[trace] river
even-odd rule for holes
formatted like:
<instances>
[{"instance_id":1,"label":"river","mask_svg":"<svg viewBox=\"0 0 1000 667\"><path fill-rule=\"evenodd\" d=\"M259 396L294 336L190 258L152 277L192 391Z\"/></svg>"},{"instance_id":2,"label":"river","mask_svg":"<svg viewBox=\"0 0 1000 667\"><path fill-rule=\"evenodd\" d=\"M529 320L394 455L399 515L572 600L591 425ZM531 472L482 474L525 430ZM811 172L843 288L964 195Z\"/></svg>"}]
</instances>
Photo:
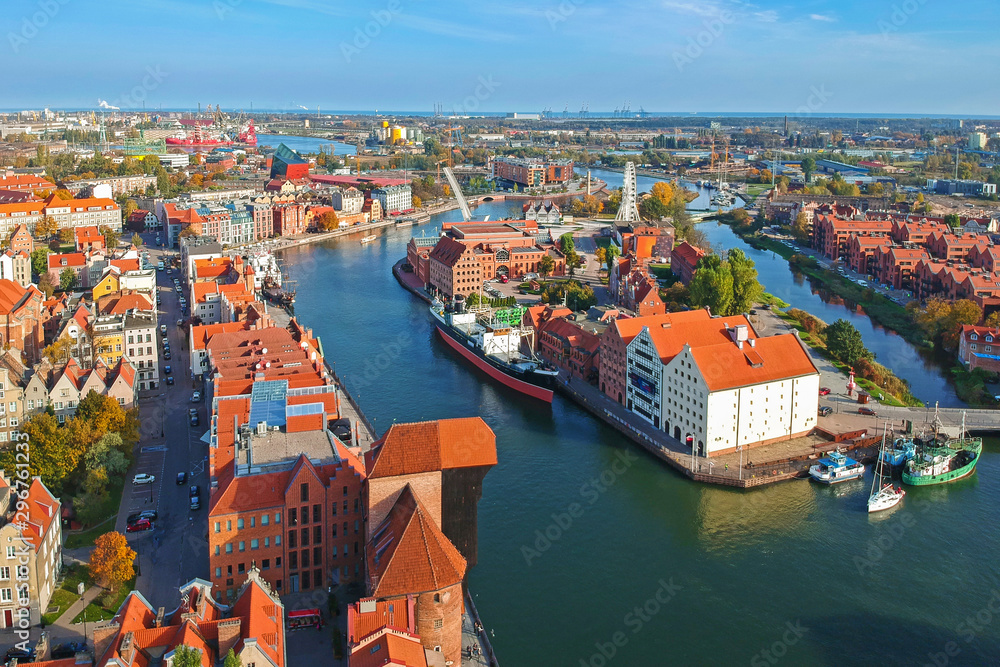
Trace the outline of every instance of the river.
<instances>
[{"instance_id":1,"label":"river","mask_svg":"<svg viewBox=\"0 0 1000 667\"><path fill-rule=\"evenodd\" d=\"M930 353L921 351L897 334L876 325L859 309L850 307L837 297L813 285L803 275L792 271L785 259L771 252L758 250L748 245L726 225L709 221L698 226L716 250L740 248L756 262L760 281L767 291L795 307L811 313L828 324L838 319L849 320L861 333L866 347L875 354L876 360L910 383L912 394L931 405L936 401L943 407L960 407L965 405L957 396L953 387L946 378L944 368ZM609 188L621 187L623 174L605 170L591 170L592 175L607 182ZM639 176L636 181L639 192L649 191L657 179ZM689 208L701 208L705 190L699 190L699 199L689 204Z\"/></svg>"},{"instance_id":2,"label":"river","mask_svg":"<svg viewBox=\"0 0 1000 667\"><path fill-rule=\"evenodd\" d=\"M903 505L889 515L871 518L865 512L868 484L857 482L830 489L799 480L745 493L690 483L561 396L550 407L510 394L465 365L433 335L425 304L400 288L389 271L412 234L432 233L453 211L417 228L383 230L375 242L362 247L357 236L282 251L298 290L297 315L322 338L325 352L380 432L394 422L481 415L496 433L499 463L487 476L479 509L479 564L469 573L470 586L503 666L695 665L752 664L824 665L934 663L927 655L958 648L950 664L984 665L1000 656L1000 625L988 608L1000 579L994 558L1000 548L1000 445L991 441L974 477L948 486L910 490ZM960 625L980 613L977 629ZM498 202L491 215L510 208Z\"/></svg>"}]
</instances>

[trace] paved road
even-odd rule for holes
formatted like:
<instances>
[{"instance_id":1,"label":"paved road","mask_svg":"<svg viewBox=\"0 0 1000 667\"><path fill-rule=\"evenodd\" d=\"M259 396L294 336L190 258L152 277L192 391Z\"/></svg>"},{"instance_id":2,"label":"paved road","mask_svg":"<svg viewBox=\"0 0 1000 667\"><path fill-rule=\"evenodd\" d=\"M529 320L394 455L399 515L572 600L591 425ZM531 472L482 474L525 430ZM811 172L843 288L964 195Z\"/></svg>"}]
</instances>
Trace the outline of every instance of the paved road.
<instances>
[{"instance_id":1,"label":"paved road","mask_svg":"<svg viewBox=\"0 0 1000 667\"><path fill-rule=\"evenodd\" d=\"M197 404L190 403L193 389L203 389L191 378L188 344L176 321L182 317L172 280L178 273L157 272L160 301L158 312L160 324L166 324L172 359L165 360L160 347L160 386L139 400L142 435L133 468L127 473L129 481L136 473L148 473L157 476L154 484L138 486L126 483L116 529L124 533L127 514L153 508L159 513L153 531L127 534L130 544L139 554L141 567L136 588L154 605L173 609L179 602L177 587L195 577L209 579L207 539L207 444L200 440L207 430L208 417L204 400ZM163 256L176 254L153 246L155 233L142 234L147 243L153 265ZM200 485L203 500L201 510L189 510L189 487L192 483ZM187 411L194 406L199 412L199 427L191 427ZM170 366L176 384L168 385L164 380L166 366ZM175 484L178 472L186 472L189 480L183 485Z\"/></svg>"}]
</instances>

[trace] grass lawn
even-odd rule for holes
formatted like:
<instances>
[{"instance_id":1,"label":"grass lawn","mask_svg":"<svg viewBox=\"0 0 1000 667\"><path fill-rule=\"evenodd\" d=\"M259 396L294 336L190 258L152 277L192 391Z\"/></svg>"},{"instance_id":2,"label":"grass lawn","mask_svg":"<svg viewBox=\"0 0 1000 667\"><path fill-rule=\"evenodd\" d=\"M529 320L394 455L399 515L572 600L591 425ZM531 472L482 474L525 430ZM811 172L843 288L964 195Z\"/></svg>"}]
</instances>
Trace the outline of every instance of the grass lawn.
<instances>
[{"instance_id":1,"label":"grass lawn","mask_svg":"<svg viewBox=\"0 0 1000 667\"><path fill-rule=\"evenodd\" d=\"M88 573L86 567L79 565L74 565L67 568L62 584L53 593L50 603L50 607L58 607L58 611L43 615L42 619L45 625L51 625L80 597L77 593L78 584L82 582L89 587Z\"/></svg>"},{"instance_id":2,"label":"grass lawn","mask_svg":"<svg viewBox=\"0 0 1000 667\"><path fill-rule=\"evenodd\" d=\"M119 591L109 603L105 606L99 602L105 598L103 594L99 596L79 614L74 618L73 623L78 623L83 622L86 617L86 622L91 622L101 620L111 620L120 607L125 598L134 588L135 582L134 576L130 581L123 585Z\"/></svg>"},{"instance_id":3,"label":"grass lawn","mask_svg":"<svg viewBox=\"0 0 1000 667\"><path fill-rule=\"evenodd\" d=\"M106 533L114 530L117 513L102 522L82 532L66 533L64 547L68 549L74 549L93 545L97 537Z\"/></svg>"},{"instance_id":4,"label":"grass lawn","mask_svg":"<svg viewBox=\"0 0 1000 667\"><path fill-rule=\"evenodd\" d=\"M753 197L758 196L764 192L771 189L771 186L768 184L749 184L747 187L747 194Z\"/></svg>"}]
</instances>

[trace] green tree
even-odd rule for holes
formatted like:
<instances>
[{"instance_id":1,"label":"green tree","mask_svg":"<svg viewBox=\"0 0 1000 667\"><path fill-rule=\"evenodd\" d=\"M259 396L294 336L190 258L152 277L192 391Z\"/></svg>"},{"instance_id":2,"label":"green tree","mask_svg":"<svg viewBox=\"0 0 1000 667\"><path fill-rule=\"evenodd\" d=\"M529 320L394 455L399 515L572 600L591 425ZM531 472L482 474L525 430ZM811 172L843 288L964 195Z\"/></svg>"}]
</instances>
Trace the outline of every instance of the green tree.
<instances>
[{"instance_id":1,"label":"green tree","mask_svg":"<svg viewBox=\"0 0 1000 667\"><path fill-rule=\"evenodd\" d=\"M575 245L571 231L559 236L559 242L560 248L565 255L575 251Z\"/></svg>"},{"instance_id":2,"label":"green tree","mask_svg":"<svg viewBox=\"0 0 1000 667\"><path fill-rule=\"evenodd\" d=\"M732 278L733 299L730 310L726 315L748 313L752 307L763 295L764 290L758 279L758 273L752 260L748 258L742 250L737 248L729 251L728 256L728 262Z\"/></svg>"},{"instance_id":3,"label":"green tree","mask_svg":"<svg viewBox=\"0 0 1000 667\"><path fill-rule=\"evenodd\" d=\"M808 217L805 212L799 212L792 226L792 234L799 242L808 242L810 239L810 234Z\"/></svg>"},{"instance_id":4,"label":"green tree","mask_svg":"<svg viewBox=\"0 0 1000 667\"><path fill-rule=\"evenodd\" d=\"M224 660L223 667L242 667L242 662L238 656L237 656L231 647Z\"/></svg>"},{"instance_id":5,"label":"green tree","mask_svg":"<svg viewBox=\"0 0 1000 667\"><path fill-rule=\"evenodd\" d=\"M693 305L699 308L708 307L713 315L727 315L731 312L733 301L733 275L729 268L718 255L710 254L699 260L695 274L688 287Z\"/></svg>"},{"instance_id":6,"label":"green tree","mask_svg":"<svg viewBox=\"0 0 1000 667\"><path fill-rule=\"evenodd\" d=\"M539 273L543 278L551 274L555 267L555 260L550 256L546 254L541 259L539 263Z\"/></svg>"},{"instance_id":7,"label":"green tree","mask_svg":"<svg viewBox=\"0 0 1000 667\"><path fill-rule=\"evenodd\" d=\"M668 216L670 213L670 206L662 201L659 197L651 196L643 199L639 205L639 212L642 219L656 221Z\"/></svg>"},{"instance_id":8,"label":"green tree","mask_svg":"<svg viewBox=\"0 0 1000 667\"><path fill-rule=\"evenodd\" d=\"M851 323L843 319L838 319L824 330L828 351L836 358L845 363L852 366L862 359L871 359L873 355L866 349L860 333Z\"/></svg>"},{"instance_id":9,"label":"green tree","mask_svg":"<svg viewBox=\"0 0 1000 667\"><path fill-rule=\"evenodd\" d=\"M105 242L108 249L113 249L117 247L120 239L120 234L109 227L103 225L99 230L102 236L104 236Z\"/></svg>"},{"instance_id":10,"label":"green tree","mask_svg":"<svg viewBox=\"0 0 1000 667\"><path fill-rule=\"evenodd\" d=\"M194 648L181 644L175 650L172 663L173 667L202 667L202 656L200 651Z\"/></svg>"},{"instance_id":11,"label":"green tree","mask_svg":"<svg viewBox=\"0 0 1000 667\"><path fill-rule=\"evenodd\" d=\"M609 272L614 263L615 259L620 256L620 249L616 245L612 244L605 248L605 263Z\"/></svg>"},{"instance_id":12,"label":"green tree","mask_svg":"<svg viewBox=\"0 0 1000 667\"><path fill-rule=\"evenodd\" d=\"M811 175L815 172L816 166L816 162L814 158L810 156L805 156L801 162L801 166L806 183L809 183L811 179Z\"/></svg>"},{"instance_id":13,"label":"green tree","mask_svg":"<svg viewBox=\"0 0 1000 667\"><path fill-rule=\"evenodd\" d=\"M138 248L142 246L144 242L140 235L134 232L130 240L131 244Z\"/></svg>"},{"instance_id":14,"label":"green tree","mask_svg":"<svg viewBox=\"0 0 1000 667\"><path fill-rule=\"evenodd\" d=\"M961 220L959 215L954 213L946 214L943 219L944 223L952 227L959 227L961 224Z\"/></svg>"},{"instance_id":15,"label":"green tree","mask_svg":"<svg viewBox=\"0 0 1000 667\"><path fill-rule=\"evenodd\" d=\"M127 470L129 463L123 452L125 446L120 436L116 433L106 433L88 449L84 457L85 468L90 471L98 469L104 469L108 475L117 476L124 474Z\"/></svg>"},{"instance_id":16,"label":"green tree","mask_svg":"<svg viewBox=\"0 0 1000 667\"><path fill-rule=\"evenodd\" d=\"M68 291L77 285L77 274L72 268L65 268L60 274L60 288L64 291Z\"/></svg>"},{"instance_id":17,"label":"green tree","mask_svg":"<svg viewBox=\"0 0 1000 667\"><path fill-rule=\"evenodd\" d=\"M117 433L122 443L122 451L127 454L131 451L131 447L138 441L139 429L138 412L136 408L127 411L114 399L91 390L78 404L75 421L86 421L93 429L98 439L108 433Z\"/></svg>"},{"instance_id":18,"label":"green tree","mask_svg":"<svg viewBox=\"0 0 1000 667\"><path fill-rule=\"evenodd\" d=\"M41 276L48 272L48 261L47 256L52 252L46 247L38 247L32 251L30 256L31 260L32 270L36 275Z\"/></svg>"},{"instance_id":19,"label":"green tree","mask_svg":"<svg viewBox=\"0 0 1000 667\"><path fill-rule=\"evenodd\" d=\"M76 470L83 452L76 444L68 441L69 430L60 427L56 416L44 413L34 416L21 426L22 433L28 436L29 450L29 477L38 476L57 495L61 494L66 478ZM9 479L19 478L14 447L0 451L0 465L5 471Z\"/></svg>"}]
</instances>

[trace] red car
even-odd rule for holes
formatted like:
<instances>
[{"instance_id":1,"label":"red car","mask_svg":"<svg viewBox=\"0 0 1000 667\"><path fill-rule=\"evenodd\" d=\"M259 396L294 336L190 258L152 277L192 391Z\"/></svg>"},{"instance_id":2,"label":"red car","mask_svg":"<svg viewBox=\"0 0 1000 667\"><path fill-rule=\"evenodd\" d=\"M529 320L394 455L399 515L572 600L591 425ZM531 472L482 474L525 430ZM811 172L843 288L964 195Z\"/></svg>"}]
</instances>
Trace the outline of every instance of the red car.
<instances>
[{"instance_id":1,"label":"red car","mask_svg":"<svg viewBox=\"0 0 1000 667\"><path fill-rule=\"evenodd\" d=\"M831 391L828 387L824 387L819 389L819 395L822 396L830 395Z\"/></svg>"},{"instance_id":2,"label":"red car","mask_svg":"<svg viewBox=\"0 0 1000 667\"><path fill-rule=\"evenodd\" d=\"M152 522L147 519L141 519L125 527L127 532L139 532L149 530L151 530L153 526Z\"/></svg>"},{"instance_id":3,"label":"red car","mask_svg":"<svg viewBox=\"0 0 1000 667\"><path fill-rule=\"evenodd\" d=\"M873 408L867 407L858 407L858 413L862 415L877 416L876 412Z\"/></svg>"}]
</instances>

